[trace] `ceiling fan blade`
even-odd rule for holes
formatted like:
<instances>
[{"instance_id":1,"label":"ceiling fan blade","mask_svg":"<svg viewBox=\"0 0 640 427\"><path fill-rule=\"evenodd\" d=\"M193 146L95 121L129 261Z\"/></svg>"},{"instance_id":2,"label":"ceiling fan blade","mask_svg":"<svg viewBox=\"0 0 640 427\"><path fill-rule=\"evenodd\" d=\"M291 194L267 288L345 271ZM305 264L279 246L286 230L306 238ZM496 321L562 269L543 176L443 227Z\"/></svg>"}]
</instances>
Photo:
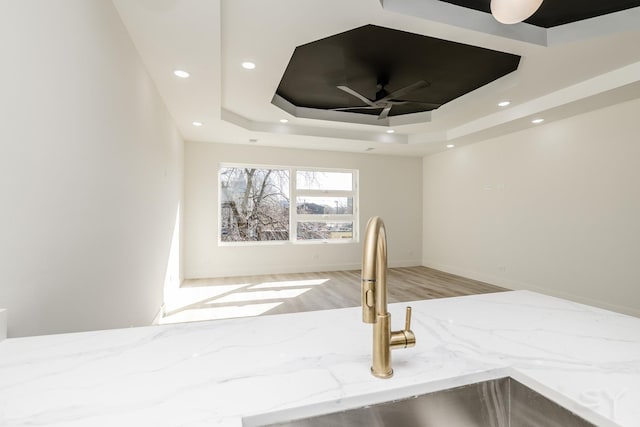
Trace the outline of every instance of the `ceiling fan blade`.
<instances>
[{"instance_id":1,"label":"ceiling fan blade","mask_svg":"<svg viewBox=\"0 0 640 427\"><path fill-rule=\"evenodd\" d=\"M430 84L424 80L420 80L420 81L393 92L380 99L374 102L384 102L390 100L399 98L406 94L419 89L430 86Z\"/></svg>"},{"instance_id":2,"label":"ceiling fan blade","mask_svg":"<svg viewBox=\"0 0 640 427\"><path fill-rule=\"evenodd\" d=\"M348 86L338 85L337 88L359 99L363 102L370 106L375 106L373 102L369 99L350 88Z\"/></svg>"},{"instance_id":3,"label":"ceiling fan blade","mask_svg":"<svg viewBox=\"0 0 640 427\"><path fill-rule=\"evenodd\" d=\"M401 102L406 103L419 105L430 106L436 108L437 108L443 105L444 104L438 103L425 102L419 101L414 101L406 100Z\"/></svg>"},{"instance_id":4,"label":"ceiling fan blade","mask_svg":"<svg viewBox=\"0 0 640 427\"><path fill-rule=\"evenodd\" d=\"M378 117L378 120L385 119L387 118L390 111L393 105L387 104Z\"/></svg>"},{"instance_id":5,"label":"ceiling fan blade","mask_svg":"<svg viewBox=\"0 0 640 427\"><path fill-rule=\"evenodd\" d=\"M347 107L335 108L328 110L331 111L342 111L357 110L380 109L383 107L371 106L359 106L357 107Z\"/></svg>"}]
</instances>

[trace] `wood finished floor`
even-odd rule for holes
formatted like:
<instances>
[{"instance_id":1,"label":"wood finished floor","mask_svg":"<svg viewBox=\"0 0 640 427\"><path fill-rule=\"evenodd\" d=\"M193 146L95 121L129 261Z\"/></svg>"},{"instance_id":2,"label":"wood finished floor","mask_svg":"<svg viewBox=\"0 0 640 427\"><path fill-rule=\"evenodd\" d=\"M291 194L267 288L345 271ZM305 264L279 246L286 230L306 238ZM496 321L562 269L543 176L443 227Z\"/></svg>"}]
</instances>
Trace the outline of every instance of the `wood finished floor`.
<instances>
[{"instance_id":1,"label":"wood finished floor","mask_svg":"<svg viewBox=\"0 0 640 427\"><path fill-rule=\"evenodd\" d=\"M203 297L199 300L167 313L165 323L194 320L204 320L216 318L243 317L254 315L267 315L360 306L360 270L346 271L285 274L186 280L181 289L202 291ZM507 289L429 268L420 267L392 268L387 271L388 303L506 291ZM250 308L257 307L256 311Z\"/></svg>"}]
</instances>

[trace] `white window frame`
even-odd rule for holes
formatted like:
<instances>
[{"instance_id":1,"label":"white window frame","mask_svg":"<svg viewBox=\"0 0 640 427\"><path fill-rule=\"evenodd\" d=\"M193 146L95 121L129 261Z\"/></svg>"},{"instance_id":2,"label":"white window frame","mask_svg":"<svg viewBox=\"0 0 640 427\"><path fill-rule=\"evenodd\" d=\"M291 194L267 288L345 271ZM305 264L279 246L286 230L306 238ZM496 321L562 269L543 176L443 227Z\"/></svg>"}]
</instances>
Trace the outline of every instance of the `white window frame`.
<instances>
[{"instance_id":1,"label":"white window frame","mask_svg":"<svg viewBox=\"0 0 640 427\"><path fill-rule=\"evenodd\" d=\"M304 245L313 244L351 244L359 242L359 170L355 169L291 166L236 163L220 163L217 172L217 184L218 200L217 204L218 220L217 238L219 246L252 246L298 244ZM238 168L277 169L289 171L289 240L257 241L222 241L222 204L221 183L221 171L225 168ZM352 173L352 190L297 190L297 171ZM351 197L353 201L353 214L329 214L325 215L311 214L297 214L297 201L298 197ZM297 235L297 226L299 222L325 222L329 223L340 222L352 222L352 239L320 239L298 240Z\"/></svg>"},{"instance_id":2,"label":"white window frame","mask_svg":"<svg viewBox=\"0 0 640 427\"><path fill-rule=\"evenodd\" d=\"M359 241L358 232L358 206L359 202L358 197L358 171L354 169L343 169L311 167L296 167L291 169L291 173L296 179L290 180L291 190L290 189L291 201L291 206L290 211L291 215L290 222L291 227L290 238L293 242L301 244L318 243L356 243ZM351 173L352 177L352 190L300 190L296 188L297 176L298 171L330 172L347 173ZM351 197L353 201L353 210L352 214L333 215L327 214L297 214L297 201L298 197ZM297 224L301 222L324 222L328 223L337 222L352 222L352 239L326 239L298 240L297 235Z\"/></svg>"}]
</instances>

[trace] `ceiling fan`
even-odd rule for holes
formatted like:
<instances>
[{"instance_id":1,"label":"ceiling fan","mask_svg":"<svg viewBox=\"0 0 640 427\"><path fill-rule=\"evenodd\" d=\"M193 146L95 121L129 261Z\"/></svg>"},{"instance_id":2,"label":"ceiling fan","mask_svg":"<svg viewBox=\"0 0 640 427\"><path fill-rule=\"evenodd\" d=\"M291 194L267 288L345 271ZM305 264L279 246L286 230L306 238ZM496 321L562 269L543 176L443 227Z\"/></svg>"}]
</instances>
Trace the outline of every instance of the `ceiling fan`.
<instances>
[{"instance_id":1,"label":"ceiling fan","mask_svg":"<svg viewBox=\"0 0 640 427\"><path fill-rule=\"evenodd\" d=\"M387 118L393 106L411 103L430 106L437 108L443 104L423 102L419 101L403 100L399 99L407 94L416 90L430 86L430 83L420 80L410 85L390 93L385 90L385 87L388 83L388 78L382 77L378 79L377 87L378 91L374 99L372 100L359 93L346 85L338 85L337 88L357 98L366 104L365 106L335 108L331 111L342 111L372 109L381 109L378 120Z\"/></svg>"}]
</instances>

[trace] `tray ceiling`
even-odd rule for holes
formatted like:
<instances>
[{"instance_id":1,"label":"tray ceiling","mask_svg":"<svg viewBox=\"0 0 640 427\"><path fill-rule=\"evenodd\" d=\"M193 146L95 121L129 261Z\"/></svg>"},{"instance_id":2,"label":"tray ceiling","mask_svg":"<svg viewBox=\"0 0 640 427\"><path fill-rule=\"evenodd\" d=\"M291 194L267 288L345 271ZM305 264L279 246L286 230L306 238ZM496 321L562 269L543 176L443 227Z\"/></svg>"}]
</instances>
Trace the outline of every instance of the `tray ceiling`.
<instances>
[{"instance_id":1,"label":"tray ceiling","mask_svg":"<svg viewBox=\"0 0 640 427\"><path fill-rule=\"evenodd\" d=\"M412 85L423 86L391 99L389 117L432 110L500 78L516 70L521 56L373 25L367 25L296 47L277 89L277 95L298 107L328 110L345 110L342 114L362 114L379 115L383 109L368 106L366 100L375 101ZM359 98L339 87L354 91L366 99Z\"/></svg>"},{"instance_id":2,"label":"tray ceiling","mask_svg":"<svg viewBox=\"0 0 640 427\"><path fill-rule=\"evenodd\" d=\"M621 11L640 6L640 0L544 0L539 9L528 19L525 22L539 27L548 28L579 21ZM490 13L490 0L439 0L444 2L472 9Z\"/></svg>"},{"instance_id":3,"label":"tray ceiling","mask_svg":"<svg viewBox=\"0 0 640 427\"><path fill-rule=\"evenodd\" d=\"M112 0L140 55L185 140L418 156L445 150L448 144L459 146L539 125L532 124L532 119L543 117L545 126L553 121L631 99L640 98L640 7L634 7L637 2L545 0L545 8L572 4L571 10L578 10L590 17L592 5L628 9L549 28L529 24L501 25L490 15L473 8L461 7L448 0ZM280 87L295 50L318 40L371 26L520 57L516 70L447 102L457 94L443 95L445 84L458 85L459 77L447 83L438 76L412 71L400 76L395 69L379 65L404 55L402 42L377 59L366 59L378 44L368 43L351 48L343 68L340 58L318 66L327 74L315 76L310 72L311 85L319 85L321 95L336 98L325 104L305 103L284 91L286 84ZM332 87L345 84L369 99L375 99L381 70L388 72L388 94L420 79L428 83L401 99L445 103L436 109L405 114L400 106L392 106L389 118L378 120L379 111L330 111L333 108L357 106L362 99ZM427 54L413 53L415 62L436 70L446 55L438 49L429 50ZM287 108L274 104L274 94L283 88L283 95L292 99ZM178 68L192 73L189 79L179 79L172 72ZM477 64L467 63L467 77L475 78ZM351 59L358 55L377 66L369 67ZM246 60L257 64L254 70L244 70L240 64ZM325 115L315 119L303 112L321 112ZM487 11L489 0L477 0ZM497 105L501 101L511 101L505 108ZM295 107L291 102L312 107ZM473 87L484 81L471 82Z\"/></svg>"}]
</instances>

